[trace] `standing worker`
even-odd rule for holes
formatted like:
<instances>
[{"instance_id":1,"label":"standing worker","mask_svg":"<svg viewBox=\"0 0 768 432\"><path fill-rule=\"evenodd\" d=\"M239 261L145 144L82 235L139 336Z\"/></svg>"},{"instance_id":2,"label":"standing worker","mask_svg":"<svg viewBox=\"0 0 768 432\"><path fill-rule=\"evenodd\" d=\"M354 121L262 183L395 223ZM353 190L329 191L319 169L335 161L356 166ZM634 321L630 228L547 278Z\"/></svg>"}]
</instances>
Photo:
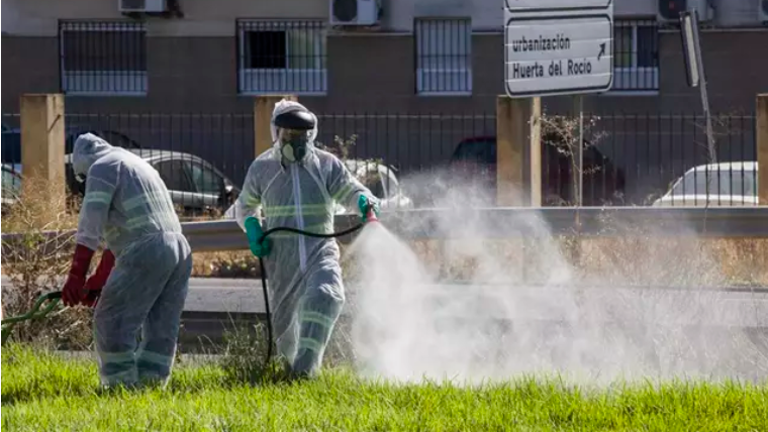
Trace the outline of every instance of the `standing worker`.
<instances>
[{"instance_id":1,"label":"standing worker","mask_svg":"<svg viewBox=\"0 0 768 432\"><path fill-rule=\"evenodd\" d=\"M62 300L66 306L97 304L94 315L94 335L102 384L109 387L120 384L130 386L154 383L167 384L173 365L181 315L186 297L192 266L191 249L181 230L181 225L172 203L169 192L156 170L140 157L126 150L112 146L96 135L87 133L79 136L75 142L72 161L73 171L79 182L85 181L85 194L80 212L73 263L62 293ZM95 274L86 281L90 261L102 238L108 247ZM143 326L142 340L137 352L137 334Z\"/></svg>"},{"instance_id":2,"label":"standing worker","mask_svg":"<svg viewBox=\"0 0 768 432\"><path fill-rule=\"evenodd\" d=\"M370 191L354 178L342 161L333 155L314 146L317 130L317 117L298 102L282 100L274 107L271 128L273 147L257 157L248 170L241 193L235 205L235 215L238 223L245 232L245 221L249 216L259 217L258 208L263 205L266 229L273 227L288 227L327 235L334 231L334 203L338 202L351 210L358 207L364 218L370 208L378 214L378 200ZM273 308L272 321L278 353L287 361L292 375L299 378L314 376L321 366L325 349L345 300L338 244L331 238L322 239L292 234L275 233L259 245L252 246L252 251L264 262L269 281L270 303Z\"/></svg>"}]
</instances>

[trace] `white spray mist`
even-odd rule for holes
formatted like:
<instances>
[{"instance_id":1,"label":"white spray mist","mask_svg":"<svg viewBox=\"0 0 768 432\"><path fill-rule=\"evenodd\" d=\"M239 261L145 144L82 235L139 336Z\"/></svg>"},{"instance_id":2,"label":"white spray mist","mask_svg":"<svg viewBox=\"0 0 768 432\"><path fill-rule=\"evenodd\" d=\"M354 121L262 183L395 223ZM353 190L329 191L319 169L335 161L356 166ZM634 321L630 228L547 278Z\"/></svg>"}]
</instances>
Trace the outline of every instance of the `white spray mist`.
<instances>
[{"instance_id":1,"label":"white spray mist","mask_svg":"<svg viewBox=\"0 0 768 432\"><path fill-rule=\"evenodd\" d=\"M346 252L358 265L354 278L347 282L353 316L351 336L358 370L365 376L411 381L425 378L470 381L513 378L522 373L552 373L594 381L664 377L734 377L753 380L768 376L768 360L740 329L707 327L710 323L729 320L721 294L621 288L637 282L640 271L660 285L695 285L717 273L717 263L698 248L694 238L688 250L657 250L638 260L643 251L622 263L614 258L616 267L607 272L578 275L562 254L558 242L537 218L515 217L507 223L538 239L526 251L525 267L537 270L537 284L525 283L519 254L521 241L504 241L481 224L477 211L453 205L440 212L439 229L454 236L443 245L441 261L455 263L473 263L472 270L461 283L440 282L437 274L403 241L388 231L383 224L372 224L365 228ZM472 196L473 190L455 190L443 200L455 204L456 197ZM599 286L612 285L616 288L584 289L585 284ZM415 212L411 223L416 227L420 213Z\"/></svg>"}]
</instances>

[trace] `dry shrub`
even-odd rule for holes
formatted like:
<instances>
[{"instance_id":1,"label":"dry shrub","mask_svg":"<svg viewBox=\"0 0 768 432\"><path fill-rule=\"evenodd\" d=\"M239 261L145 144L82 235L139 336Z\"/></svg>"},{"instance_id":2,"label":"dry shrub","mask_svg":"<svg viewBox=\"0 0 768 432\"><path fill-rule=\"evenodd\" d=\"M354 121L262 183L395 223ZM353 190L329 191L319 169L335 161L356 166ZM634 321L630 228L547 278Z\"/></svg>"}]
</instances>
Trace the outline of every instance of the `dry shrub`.
<instances>
[{"instance_id":1,"label":"dry shrub","mask_svg":"<svg viewBox=\"0 0 768 432\"><path fill-rule=\"evenodd\" d=\"M542 242L554 247L571 266L575 279L585 282L606 284L617 283L664 286L712 286L725 284L768 285L768 239L701 239L691 234L671 237L655 233L649 228L633 227L622 235L614 235L608 232L601 236L591 237L559 236L543 239L522 241L518 239L483 239L470 242L430 240L408 242L429 273L442 280L504 282L519 281L523 278L528 281L545 281L552 274L552 247L544 248ZM261 275L258 260L248 251L194 252L193 277L242 278L257 278ZM345 280L360 271L360 263L348 258L345 252L347 245L341 243L342 267Z\"/></svg>"},{"instance_id":2,"label":"dry shrub","mask_svg":"<svg viewBox=\"0 0 768 432\"><path fill-rule=\"evenodd\" d=\"M696 287L721 285L726 282L717 265L718 260L706 246L706 241L694 238L667 238L659 236L623 236L625 237L583 239L581 243L581 254L578 269L584 279L596 280L603 284L620 283L635 285L667 286L680 287L687 286Z\"/></svg>"},{"instance_id":3,"label":"dry shrub","mask_svg":"<svg viewBox=\"0 0 768 432\"><path fill-rule=\"evenodd\" d=\"M584 237L580 238L561 236L546 241L555 243L563 257L569 264L575 281L605 285L616 284L687 287L708 287L729 284L765 286L768 282L768 239L701 239L693 236L671 237L649 234L623 236ZM460 249L465 245L448 242L441 246L439 242L415 242L410 245L419 258L428 265L438 269L441 279L459 281L509 282L524 279L529 282L545 282L553 271L551 258L541 252L541 244L534 240L526 244L520 241L504 241L487 239L477 243L485 250L476 254ZM524 264L520 257L527 251ZM492 256L492 263L483 258Z\"/></svg>"},{"instance_id":4,"label":"dry shrub","mask_svg":"<svg viewBox=\"0 0 768 432\"><path fill-rule=\"evenodd\" d=\"M713 239L704 241L705 246L718 258L720 270L730 283L749 285L768 285L768 239Z\"/></svg>"},{"instance_id":5,"label":"dry shrub","mask_svg":"<svg viewBox=\"0 0 768 432\"><path fill-rule=\"evenodd\" d=\"M252 255L250 251L224 251L220 252L203 252L193 253L193 268L192 277L198 277L231 278L259 278L261 273L258 259Z\"/></svg>"},{"instance_id":6,"label":"dry shrub","mask_svg":"<svg viewBox=\"0 0 768 432\"><path fill-rule=\"evenodd\" d=\"M666 236L656 233L650 228L633 227L624 235L606 235L591 237L559 236L541 239L476 239L471 242L431 240L408 242L411 248L430 274L441 280L495 283L513 283L518 282L545 283L559 280L557 267L567 263L569 275L564 282L607 285L615 284L681 287L710 287L728 285L764 286L768 284L768 239L724 239L698 238L694 235ZM361 264L343 254L342 264L345 279L353 280L361 270ZM562 258L555 256L558 251Z\"/></svg>"},{"instance_id":7,"label":"dry shrub","mask_svg":"<svg viewBox=\"0 0 768 432\"><path fill-rule=\"evenodd\" d=\"M176 204L174 207L181 222L196 222L215 221L223 219L225 212L218 208L209 208L201 210L186 210L180 205Z\"/></svg>"},{"instance_id":8,"label":"dry shrub","mask_svg":"<svg viewBox=\"0 0 768 432\"><path fill-rule=\"evenodd\" d=\"M77 226L79 200L71 196L50 193L51 188L46 181L25 177L25 194L5 211L2 218L4 234L15 233L14 238L3 238L3 275L11 280L11 286L7 284L2 287L3 318L20 315L28 312L38 298L48 292L61 290L64 278L69 269L74 248L74 231ZM10 337L17 341L43 343L56 347L67 346L83 347L91 342L90 320L92 309L82 307L70 308L58 307L41 320L23 322L16 324ZM96 256L93 261L97 263L100 257Z\"/></svg>"}]
</instances>

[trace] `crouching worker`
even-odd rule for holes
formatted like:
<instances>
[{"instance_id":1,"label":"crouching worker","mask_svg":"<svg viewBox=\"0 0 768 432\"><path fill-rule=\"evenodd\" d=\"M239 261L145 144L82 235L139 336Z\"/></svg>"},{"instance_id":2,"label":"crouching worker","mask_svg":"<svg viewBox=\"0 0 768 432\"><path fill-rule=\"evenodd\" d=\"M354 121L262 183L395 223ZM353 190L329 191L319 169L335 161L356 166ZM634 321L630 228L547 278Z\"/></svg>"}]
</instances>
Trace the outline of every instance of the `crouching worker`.
<instances>
[{"instance_id":1,"label":"crouching worker","mask_svg":"<svg viewBox=\"0 0 768 432\"><path fill-rule=\"evenodd\" d=\"M73 170L78 181L85 181L85 193L79 217L74 256L70 272L62 292L62 300L67 307L79 304L96 305L94 315L94 335L98 358L101 383L109 387L116 385L132 386L152 383L165 385L172 371L181 317L192 267L191 249L184 236L168 190L155 169L138 156L126 150L112 146L97 136L87 133L79 136L75 142L72 161ZM94 275L86 280L91 259L103 237L107 249ZM142 339L137 350L137 334L143 326Z\"/></svg>"},{"instance_id":2,"label":"crouching worker","mask_svg":"<svg viewBox=\"0 0 768 432\"><path fill-rule=\"evenodd\" d=\"M262 205L265 219L264 230L274 227L289 227L317 233L328 234L334 232L334 203L338 202L350 210L357 209L365 216L371 208L378 214L378 201L371 192L355 179L343 163L335 156L314 146L317 130L317 117L298 102L282 100L274 108L271 127L273 147L257 157L248 170L241 193L235 205L235 216L240 227L245 231L245 220L252 216L258 217L258 211ZM251 245L252 252L264 261L268 282L272 324L278 353L287 363L294 378L314 377L321 366L325 349L345 300L340 263L340 251L334 238L323 239L279 232L272 235L260 244Z\"/></svg>"}]
</instances>

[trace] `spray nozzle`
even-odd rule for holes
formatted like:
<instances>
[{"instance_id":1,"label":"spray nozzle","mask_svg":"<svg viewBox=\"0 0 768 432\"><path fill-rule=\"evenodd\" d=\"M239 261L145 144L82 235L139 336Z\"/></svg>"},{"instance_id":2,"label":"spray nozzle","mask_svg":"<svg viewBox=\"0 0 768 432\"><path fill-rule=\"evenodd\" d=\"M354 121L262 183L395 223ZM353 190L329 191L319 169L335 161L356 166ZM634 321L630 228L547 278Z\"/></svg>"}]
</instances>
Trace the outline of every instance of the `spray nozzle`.
<instances>
[{"instance_id":1,"label":"spray nozzle","mask_svg":"<svg viewBox=\"0 0 768 432\"><path fill-rule=\"evenodd\" d=\"M368 199L365 195L361 195L358 199L358 207L362 215L362 219L363 223L372 222L379 222L376 214L378 210L377 204Z\"/></svg>"},{"instance_id":2,"label":"spray nozzle","mask_svg":"<svg viewBox=\"0 0 768 432\"><path fill-rule=\"evenodd\" d=\"M366 223L374 222L378 222L378 219L373 207L374 206L370 206L368 209L365 219Z\"/></svg>"}]
</instances>

